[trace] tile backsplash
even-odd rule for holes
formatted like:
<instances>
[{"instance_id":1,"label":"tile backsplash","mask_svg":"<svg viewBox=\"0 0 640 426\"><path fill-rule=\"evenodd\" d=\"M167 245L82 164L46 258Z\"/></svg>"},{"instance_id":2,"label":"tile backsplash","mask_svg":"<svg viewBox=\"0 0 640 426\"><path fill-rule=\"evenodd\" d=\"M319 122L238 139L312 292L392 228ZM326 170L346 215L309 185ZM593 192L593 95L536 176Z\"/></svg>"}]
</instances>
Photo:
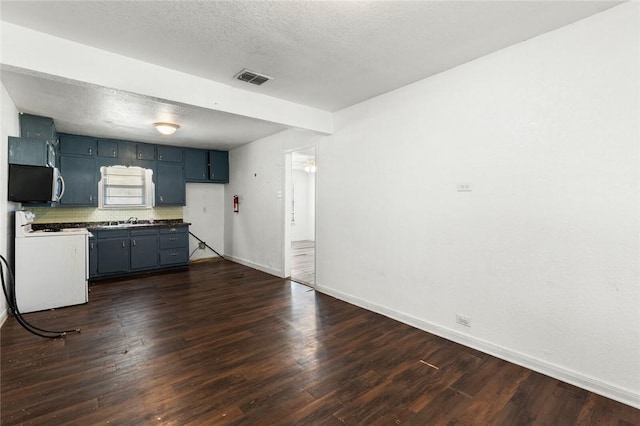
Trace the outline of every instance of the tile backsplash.
<instances>
[{"instance_id":1,"label":"tile backsplash","mask_svg":"<svg viewBox=\"0 0 640 426\"><path fill-rule=\"evenodd\" d=\"M166 206L164 207L157 207L150 209L99 209L91 207L25 207L24 210L32 211L35 215L34 223L63 223L86 222L125 221L131 217L135 217L139 220L147 220L152 218L156 220L183 219L183 208L180 206Z\"/></svg>"}]
</instances>

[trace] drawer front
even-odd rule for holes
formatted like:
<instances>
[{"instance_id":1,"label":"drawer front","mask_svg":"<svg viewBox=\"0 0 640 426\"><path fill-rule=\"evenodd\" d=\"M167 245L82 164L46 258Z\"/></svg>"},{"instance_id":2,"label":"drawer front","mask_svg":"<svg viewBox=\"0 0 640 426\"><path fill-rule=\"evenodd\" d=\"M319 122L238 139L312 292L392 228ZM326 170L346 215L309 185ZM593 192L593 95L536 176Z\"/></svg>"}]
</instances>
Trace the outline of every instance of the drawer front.
<instances>
[{"instance_id":1,"label":"drawer front","mask_svg":"<svg viewBox=\"0 0 640 426\"><path fill-rule=\"evenodd\" d=\"M177 249L160 250L160 264L163 266L170 265L187 264L188 260L188 248L175 248Z\"/></svg>"},{"instance_id":2,"label":"drawer front","mask_svg":"<svg viewBox=\"0 0 640 426\"><path fill-rule=\"evenodd\" d=\"M132 229L129 231L131 237L137 236L150 235L155 235L159 234L157 228L144 228L140 229Z\"/></svg>"},{"instance_id":3,"label":"drawer front","mask_svg":"<svg viewBox=\"0 0 640 426\"><path fill-rule=\"evenodd\" d=\"M176 225L178 226L170 227L166 227L160 228L160 234L169 234L184 233L188 233L188 226L186 225Z\"/></svg>"},{"instance_id":4,"label":"drawer front","mask_svg":"<svg viewBox=\"0 0 640 426\"><path fill-rule=\"evenodd\" d=\"M180 248L185 247L183 248L188 248L188 234L184 233L178 233L174 234L168 234L160 235L160 250L169 249Z\"/></svg>"},{"instance_id":5,"label":"drawer front","mask_svg":"<svg viewBox=\"0 0 640 426\"><path fill-rule=\"evenodd\" d=\"M123 230L104 230L92 231L96 237L96 238L100 239L111 238L128 238L129 236L129 231L125 229L121 229Z\"/></svg>"}]
</instances>

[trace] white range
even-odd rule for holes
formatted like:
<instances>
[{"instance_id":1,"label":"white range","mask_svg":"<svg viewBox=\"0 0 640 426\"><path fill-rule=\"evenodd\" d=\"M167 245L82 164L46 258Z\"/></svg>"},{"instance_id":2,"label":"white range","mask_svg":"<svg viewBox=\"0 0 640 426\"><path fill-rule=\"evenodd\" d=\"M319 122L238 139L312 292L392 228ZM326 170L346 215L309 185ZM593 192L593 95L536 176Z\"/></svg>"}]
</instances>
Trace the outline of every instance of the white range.
<instances>
[{"instance_id":1,"label":"white range","mask_svg":"<svg viewBox=\"0 0 640 426\"><path fill-rule=\"evenodd\" d=\"M16 229L15 244L15 291L18 310L22 313L31 312L80 304L88 302L88 239L91 234L86 228L63 229L58 232L33 231L31 224L36 216L30 211L17 211L15 218Z\"/></svg>"}]
</instances>

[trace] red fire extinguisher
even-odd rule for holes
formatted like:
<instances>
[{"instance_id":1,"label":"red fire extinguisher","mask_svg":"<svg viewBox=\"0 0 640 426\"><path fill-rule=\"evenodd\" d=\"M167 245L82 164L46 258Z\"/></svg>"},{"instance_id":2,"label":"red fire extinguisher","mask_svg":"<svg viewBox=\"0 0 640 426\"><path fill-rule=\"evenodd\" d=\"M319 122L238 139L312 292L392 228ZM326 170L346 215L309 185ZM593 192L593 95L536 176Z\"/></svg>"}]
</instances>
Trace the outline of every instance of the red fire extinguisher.
<instances>
[{"instance_id":1,"label":"red fire extinguisher","mask_svg":"<svg viewBox=\"0 0 640 426\"><path fill-rule=\"evenodd\" d=\"M236 213L240 212L239 211L239 197L236 195L234 195L233 200L233 211Z\"/></svg>"}]
</instances>

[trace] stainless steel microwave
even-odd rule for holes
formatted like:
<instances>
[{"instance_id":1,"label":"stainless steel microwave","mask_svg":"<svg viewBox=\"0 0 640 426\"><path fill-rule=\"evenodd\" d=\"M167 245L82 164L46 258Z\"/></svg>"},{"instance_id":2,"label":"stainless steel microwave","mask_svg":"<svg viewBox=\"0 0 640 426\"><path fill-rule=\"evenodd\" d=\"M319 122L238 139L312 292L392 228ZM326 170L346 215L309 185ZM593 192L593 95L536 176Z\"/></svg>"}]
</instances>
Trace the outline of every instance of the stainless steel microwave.
<instances>
[{"instance_id":1,"label":"stainless steel microwave","mask_svg":"<svg viewBox=\"0 0 640 426\"><path fill-rule=\"evenodd\" d=\"M8 200L11 201L25 203L48 203L60 201L64 193L64 181L57 168L38 166L11 164L9 165L8 192Z\"/></svg>"}]
</instances>

